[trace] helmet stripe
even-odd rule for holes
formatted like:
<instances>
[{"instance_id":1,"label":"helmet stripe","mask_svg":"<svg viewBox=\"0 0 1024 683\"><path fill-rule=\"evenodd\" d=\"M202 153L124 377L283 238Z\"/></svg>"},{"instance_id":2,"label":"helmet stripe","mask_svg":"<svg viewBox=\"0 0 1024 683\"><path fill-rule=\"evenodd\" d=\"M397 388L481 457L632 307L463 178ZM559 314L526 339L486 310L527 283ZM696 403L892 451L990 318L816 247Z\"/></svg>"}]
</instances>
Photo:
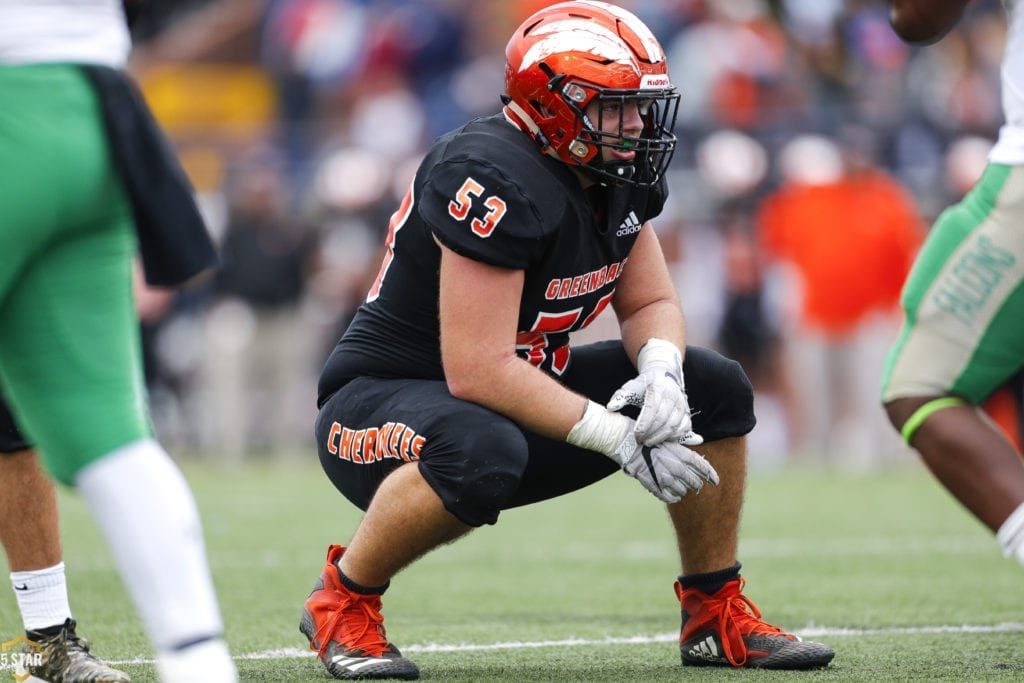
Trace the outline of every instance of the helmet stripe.
<instances>
[{"instance_id":1,"label":"helmet stripe","mask_svg":"<svg viewBox=\"0 0 1024 683\"><path fill-rule=\"evenodd\" d=\"M628 25L631 30L639 37L652 62L666 61L663 49L651 30L633 14L617 6L593 0L578 0L579 2L597 7L611 13Z\"/></svg>"},{"instance_id":2,"label":"helmet stripe","mask_svg":"<svg viewBox=\"0 0 1024 683\"><path fill-rule=\"evenodd\" d=\"M529 68L554 54L574 51L592 54L603 59L625 64L633 64L635 60L619 37L610 31L585 20L568 20L549 23L534 34L543 37L527 50L519 67L520 72Z\"/></svg>"}]
</instances>

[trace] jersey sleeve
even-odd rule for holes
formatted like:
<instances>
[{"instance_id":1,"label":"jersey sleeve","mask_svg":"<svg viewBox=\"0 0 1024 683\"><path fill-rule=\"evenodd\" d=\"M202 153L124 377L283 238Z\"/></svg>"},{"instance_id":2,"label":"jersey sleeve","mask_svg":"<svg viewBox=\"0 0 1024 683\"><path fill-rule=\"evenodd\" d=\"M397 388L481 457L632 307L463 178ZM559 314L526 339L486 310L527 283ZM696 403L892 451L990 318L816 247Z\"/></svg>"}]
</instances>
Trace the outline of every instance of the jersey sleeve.
<instances>
[{"instance_id":1,"label":"jersey sleeve","mask_svg":"<svg viewBox=\"0 0 1024 683\"><path fill-rule=\"evenodd\" d=\"M537 189L529 187L529 179L512 177L513 168L505 169L487 161L463 156L446 159L433 167L426 176L419 203L420 215L442 244L463 256L496 266L524 270L541 260L547 244L548 225L557 225L550 215L550 207L539 207L533 199L537 194Z\"/></svg>"}]
</instances>

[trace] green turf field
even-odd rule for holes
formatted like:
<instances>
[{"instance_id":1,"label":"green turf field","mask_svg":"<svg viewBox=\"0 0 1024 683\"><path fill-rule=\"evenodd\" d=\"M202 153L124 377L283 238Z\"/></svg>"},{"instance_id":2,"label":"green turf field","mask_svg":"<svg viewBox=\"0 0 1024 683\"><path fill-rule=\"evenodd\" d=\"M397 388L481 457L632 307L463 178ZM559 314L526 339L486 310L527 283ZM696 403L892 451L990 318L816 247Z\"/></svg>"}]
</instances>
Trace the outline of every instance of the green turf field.
<instances>
[{"instance_id":1,"label":"green turf field","mask_svg":"<svg viewBox=\"0 0 1024 683\"><path fill-rule=\"evenodd\" d=\"M838 656L827 670L798 673L681 669L676 643L679 613L671 586L677 570L668 523L660 504L628 477L615 477L573 496L505 514L497 526L480 529L458 543L436 551L399 576L386 595L384 613L390 639L421 667L423 680L466 681L548 680L552 681L787 680L845 681L1024 680L1024 569L1001 556L990 534L958 507L918 466L895 472L859 476L806 469L751 476L740 547L748 593L771 622L834 646ZM302 603L319 573L328 543L346 541L359 516L331 487L315 463L293 461L228 469L189 461L184 464L204 517L209 552L230 642L244 681L332 681L306 647L297 625ZM80 499L63 494L62 523L73 611L97 653L120 664L137 681L155 680L151 652L96 529ZM0 589L0 641L16 637L21 630L12 589Z\"/></svg>"}]
</instances>

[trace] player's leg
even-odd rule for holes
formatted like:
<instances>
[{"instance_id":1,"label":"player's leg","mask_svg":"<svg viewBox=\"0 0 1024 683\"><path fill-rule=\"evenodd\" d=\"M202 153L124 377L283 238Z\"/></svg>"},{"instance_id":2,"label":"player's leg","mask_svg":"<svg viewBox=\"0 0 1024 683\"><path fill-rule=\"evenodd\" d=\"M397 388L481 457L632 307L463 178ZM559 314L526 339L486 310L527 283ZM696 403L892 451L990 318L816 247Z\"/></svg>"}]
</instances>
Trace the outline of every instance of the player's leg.
<instances>
[{"instance_id":1,"label":"player's leg","mask_svg":"<svg viewBox=\"0 0 1024 683\"><path fill-rule=\"evenodd\" d=\"M423 477L417 463L409 463L399 467L382 481L362 521L350 541L350 550L341 565L346 574L352 577L359 577L358 582L368 586L383 586L399 571L424 554L469 532L473 527L462 522L444 507L443 502ZM409 510L416 510L416 515L410 515Z\"/></svg>"},{"instance_id":2,"label":"player's leg","mask_svg":"<svg viewBox=\"0 0 1024 683\"><path fill-rule=\"evenodd\" d=\"M695 429L706 441L696 448L719 472L720 483L684 497L680 502L666 506L677 538L682 573L674 584L682 611L680 650L684 665L712 665L791 669L822 667L834 658L834 650L818 643L804 641L763 621L755 605L742 593L743 582L737 557L738 533L746 476L746 435L754 426L752 387L739 364L705 348L687 346L683 370ZM566 444L528 435L532 457L514 502L519 504L559 494L554 485L574 489L599 476L603 459ZM572 366L564 378L567 385L604 404L617 387L636 372L618 342L604 342L574 349Z\"/></svg>"},{"instance_id":3,"label":"player's leg","mask_svg":"<svg viewBox=\"0 0 1024 683\"><path fill-rule=\"evenodd\" d=\"M81 492L112 550L120 572L158 654L158 667L166 680L234 680L234 666L220 637L221 622L207 565L198 515L188 486L170 458L152 438L141 369L137 322L132 301L130 270L135 246L130 210L106 149L105 133L98 117L54 115L49 95L59 91L68 110L95 111L95 95L79 70L69 67L53 66L28 68L16 83L3 83L14 88L15 115L32 125L7 138L0 159L20 169L10 191L0 195L0 211L6 216L0 241L15 248L32 240L39 246L19 262L15 278L0 266L0 319L0 375L19 423L40 448L50 473Z\"/></svg>"},{"instance_id":4,"label":"player's leg","mask_svg":"<svg viewBox=\"0 0 1024 683\"><path fill-rule=\"evenodd\" d=\"M27 638L34 644L25 644L39 660L29 662L33 673L46 680L90 680L114 682L130 680L127 675L108 666L92 654L88 642L78 637L69 602L60 542L56 493L54 484L42 469L33 450L21 434L4 402L0 397L0 541L7 557L12 585ZM29 672L24 667L16 672L19 676Z\"/></svg>"},{"instance_id":5,"label":"player's leg","mask_svg":"<svg viewBox=\"0 0 1024 683\"><path fill-rule=\"evenodd\" d=\"M365 514L346 548L331 545L323 572L306 603L300 628L331 674L339 678L373 674L379 677L416 678L419 670L386 638L380 613L382 595L394 575L430 550L460 537L478 525L494 523L504 502L516 491L527 458L525 438L512 422L478 405L452 398L444 382L360 378L346 385L325 403L316 422L316 438L322 466L334 485Z\"/></svg>"},{"instance_id":6,"label":"player's leg","mask_svg":"<svg viewBox=\"0 0 1024 683\"><path fill-rule=\"evenodd\" d=\"M30 444L23 438L3 400L0 397L0 539L12 572L30 571L57 566L62 560L55 486L40 465ZM66 608L67 598L65 592L46 601L53 607L44 607L41 614L26 617L26 628L36 628L62 622L71 616ZM40 620L50 618L45 613L52 612L57 621L41 624ZM18 582L12 577L17 591Z\"/></svg>"},{"instance_id":7,"label":"player's leg","mask_svg":"<svg viewBox=\"0 0 1024 683\"><path fill-rule=\"evenodd\" d=\"M1020 368L1024 357L1024 336L1019 325L1024 316L1024 234L1019 221L1024 213L1024 168L991 164L977 185L961 203L943 213L929 235L905 286L902 300L907 320L891 351L883 381L883 398L889 418L944 486L983 523L995 532L1006 554L1015 556L1024 565L1024 467L1014 447L977 407Z\"/></svg>"},{"instance_id":8,"label":"player's leg","mask_svg":"<svg viewBox=\"0 0 1024 683\"><path fill-rule=\"evenodd\" d=\"M684 364L688 396L694 416L694 430L705 438L705 444L695 447L719 471L720 483L667 507L676 534L682 571L674 586L681 605L682 622L679 646L683 664L779 669L803 669L823 667L833 659L835 651L824 645L802 639L764 621L754 603L743 593L744 584L737 555L739 527L746 482L746 435L755 425L752 388L739 364L705 348L687 347Z\"/></svg>"}]
</instances>

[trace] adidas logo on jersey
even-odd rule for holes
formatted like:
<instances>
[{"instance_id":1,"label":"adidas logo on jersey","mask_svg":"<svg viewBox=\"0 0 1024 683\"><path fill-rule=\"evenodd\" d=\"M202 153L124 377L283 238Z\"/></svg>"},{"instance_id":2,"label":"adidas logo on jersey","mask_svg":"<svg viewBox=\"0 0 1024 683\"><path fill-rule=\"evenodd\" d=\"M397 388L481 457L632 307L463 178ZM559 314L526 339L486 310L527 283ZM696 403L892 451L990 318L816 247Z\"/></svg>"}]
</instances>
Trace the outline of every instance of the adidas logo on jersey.
<instances>
[{"instance_id":1,"label":"adidas logo on jersey","mask_svg":"<svg viewBox=\"0 0 1024 683\"><path fill-rule=\"evenodd\" d=\"M691 646L687 656L708 661L716 661L720 659L720 655L715 641L713 636L709 635L703 640Z\"/></svg>"},{"instance_id":2,"label":"adidas logo on jersey","mask_svg":"<svg viewBox=\"0 0 1024 683\"><path fill-rule=\"evenodd\" d=\"M622 223L616 233L616 237L624 237L639 232L642 227L642 225L634 211L631 210Z\"/></svg>"}]
</instances>

